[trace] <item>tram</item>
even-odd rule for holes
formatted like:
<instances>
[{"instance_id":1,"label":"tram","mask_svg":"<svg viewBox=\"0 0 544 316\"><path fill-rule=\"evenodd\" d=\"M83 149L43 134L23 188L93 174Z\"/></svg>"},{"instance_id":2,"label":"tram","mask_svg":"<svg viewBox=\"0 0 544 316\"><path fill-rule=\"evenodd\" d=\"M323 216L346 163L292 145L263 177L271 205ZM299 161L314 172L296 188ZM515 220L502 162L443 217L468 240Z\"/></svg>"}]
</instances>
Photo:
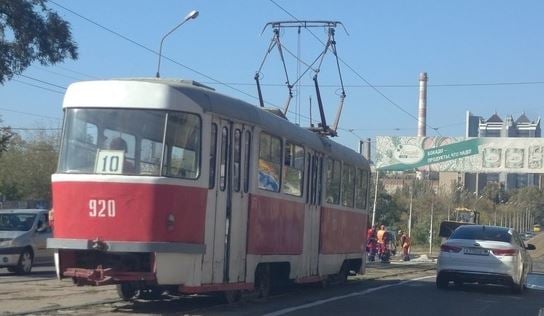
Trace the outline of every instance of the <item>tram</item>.
<instances>
[{"instance_id":1,"label":"tram","mask_svg":"<svg viewBox=\"0 0 544 316\"><path fill-rule=\"evenodd\" d=\"M222 292L233 301L244 291L255 291L264 298L278 282L289 281L304 283L346 279L350 271L365 270L361 247L366 241L370 168L368 161L356 152L332 141L324 136L291 123L281 114L221 94L195 81L137 78L78 82L68 86L63 102L64 120L58 168L52 179L54 237L48 240L48 247L55 249L56 272L59 278L72 278L77 285L100 285L115 284L122 299L160 295L166 290L178 293Z\"/></svg>"}]
</instances>

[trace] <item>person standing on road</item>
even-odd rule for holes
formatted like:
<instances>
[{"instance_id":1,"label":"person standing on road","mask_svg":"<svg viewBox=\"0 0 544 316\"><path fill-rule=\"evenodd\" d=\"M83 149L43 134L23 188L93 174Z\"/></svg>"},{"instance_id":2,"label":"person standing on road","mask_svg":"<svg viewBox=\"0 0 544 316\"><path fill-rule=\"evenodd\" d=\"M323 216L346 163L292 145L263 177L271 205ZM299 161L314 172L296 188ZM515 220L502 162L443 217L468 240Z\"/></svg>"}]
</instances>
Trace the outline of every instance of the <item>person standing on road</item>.
<instances>
[{"instance_id":1,"label":"person standing on road","mask_svg":"<svg viewBox=\"0 0 544 316\"><path fill-rule=\"evenodd\" d=\"M386 250L385 238L386 236L386 230L385 225L382 224L377 232L378 253L378 256L381 260Z\"/></svg>"},{"instance_id":2,"label":"person standing on road","mask_svg":"<svg viewBox=\"0 0 544 316\"><path fill-rule=\"evenodd\" d=\"M403 260L405 261L409 261L410 259L409 253L410 245L410 239L407 234L403 232L400 239L403 252Z\"/></svg>"},{"instance_id":3,"label":"person standing on road","mask_svg":"<svg viewBox=\"0 0 544 316\"><path fill-rule=\"evenodd\" d=\"M375 260L376 250L376 242L377 244L376 237L376 228L377 227L373 226L368 229L367 234L367 242L366 247L367 257L369 261L373 261Z\"/></svg>"}]
</instances>

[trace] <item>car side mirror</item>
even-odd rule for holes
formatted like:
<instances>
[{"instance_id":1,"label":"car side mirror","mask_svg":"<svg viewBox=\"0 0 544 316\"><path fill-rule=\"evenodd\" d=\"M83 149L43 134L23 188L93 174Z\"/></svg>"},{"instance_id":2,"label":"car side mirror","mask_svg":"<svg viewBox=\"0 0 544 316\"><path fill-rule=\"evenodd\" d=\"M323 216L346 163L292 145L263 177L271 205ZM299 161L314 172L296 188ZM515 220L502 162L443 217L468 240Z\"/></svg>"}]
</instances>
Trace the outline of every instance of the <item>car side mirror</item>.
<instances>
[{"instance_id":1,"label":"car side mirror","mask_svg":"<svg viewBox=\"0 0 544 316\"><path fill-rule=\"evenodd\" d=\"M527 247L526 245L525 249L530 250L534 250L537 248L532 244L527 244Z\"/></svg>"},{"instance_id":2,"label":"car side mirror","mask_svg":"<svg viewBox=\"0 0 544 316\"><path fill-rule=\"evenodd\" d=\"M47 231L48 226L44 223L43 222L39 222L38 225L37 229L36 227L36 232L41 233Z\"/></svg>"}]
</instances>

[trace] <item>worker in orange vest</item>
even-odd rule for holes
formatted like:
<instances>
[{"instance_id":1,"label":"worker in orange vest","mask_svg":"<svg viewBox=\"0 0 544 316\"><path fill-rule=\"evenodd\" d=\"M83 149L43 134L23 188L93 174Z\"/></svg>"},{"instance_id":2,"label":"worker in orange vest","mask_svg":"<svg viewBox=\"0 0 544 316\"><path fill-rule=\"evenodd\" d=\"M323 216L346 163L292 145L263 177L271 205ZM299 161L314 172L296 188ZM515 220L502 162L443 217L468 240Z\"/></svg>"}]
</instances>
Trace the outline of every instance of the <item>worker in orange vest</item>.
<instances>
[{"instance_id":1,"label":"worker in orange vest","mask_svg":"<svg viewBox=\"0 0 544 316\"><path fill-rule=\"evenodd\" d=\"M410 245L410 240L409 236L405 233L402 233L400 240L401 245L403 252L403 260L405 261L409 261L410 259L409 253Z\"/></svg>"}]
</instances>

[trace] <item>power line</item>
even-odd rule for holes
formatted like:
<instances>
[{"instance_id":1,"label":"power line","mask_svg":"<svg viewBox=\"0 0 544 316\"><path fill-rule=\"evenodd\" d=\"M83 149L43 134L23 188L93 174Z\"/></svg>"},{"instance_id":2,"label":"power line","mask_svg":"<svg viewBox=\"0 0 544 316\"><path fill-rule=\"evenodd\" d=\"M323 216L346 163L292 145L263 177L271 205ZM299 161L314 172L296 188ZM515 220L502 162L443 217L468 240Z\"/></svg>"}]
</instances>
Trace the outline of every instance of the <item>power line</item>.
<instances>
[{"instance_id":1,"label":"power line","mask_svg":"<svg viewBox=\"0 0 544 316\"><path fill-rule=\"evenodd\" d=\"M20 127L14 128L16 127L10 127L11 130L29 131L58 131L62 129L63 128L26 128Z\"/></svg>"},{"instance_id":2,"label":"power line","mask_svg":"<svg viewBox=\"0 0 544 316\"><path fill-rule=\"evenodd\" d=\"M64 90L66 90L66 87L65 87L55 84L42 80L25 75L21 74L19 74L19 76L35 81L58 88Z\"/></svg>"},{"instance_id":3,"label":"power line","mask_svg":"<svg viewBox=\"0 0 544 316\"><path fill-rule=\"evenodd\" d=\"M41 89L55 93L60 94L64 94L64 92L62 92L51 89L37 85L30 83L26 82L16 79L11 79L10 81L18 82L22 84L23 84L37 88Z\"/></svg>"},{"instance_id":4,"label":"power line","mask_svg":"<svg viewBox=\"0 0 544 316\"><path fill-rule=\"evenodd\" d=\"M94 76L90 75L65 67L58 65L56 67L66 71L86 77L87 77L91 79L101 79L101 78Z\"/></svg>"},{"instance_id":5,"label":"power line","mask_svg":"<svg viewBox=\"0 0 544 316\"><path fill-rule=\"evenodd\" d=\"M82 79L76 77L67 75L47 69L47 67L42 66L37 68L41 70L55 75L69 79L78 81Z\"/></svg>"},{"instance_id":6,"label":"power line","mask_svg":"<svg viewBox=\"0 0 544 316\"><path fill-rule=\"evenodd\" d=\"M520 82L504 82L460 83L432 84L428 84L427 87L463 87L486 86L501 86L524 85L540 85L544 84L544 81L522 81ZM410 88L419 87L419 84L382 84L378 85L376 84L372 87L381 88ZM226 82L227 84L235 86L251 86L255 85L254 83L246 82ZM345 84L344 87L349 88L373 88L368 85L354 84ZM262 86L283 87L285 86L285 84L275 83L261 83ZM341 85L329 84L321 84L320 82L320 87L337 88ZM313 84L300 84L301 87L313 87ZM207 82L203 81L202 83L207 84L216 84L212 82Z\"/></svg>"},{"instance_id":7,"label":"power line","mask_svg":"<svg viewBox=\"0 0 544 316\"><path fill-rule=\"evenodd\" d=\"M49 1L49 2L85 20L90 23L127 41L143 49L156 55L160 54L156 51L111 29L92 20L52 0ZM162 55L162 58L166 59L175 64L193 72L218 84L222 85L240 93L249 97L256 99L258 98L244 91L234 87L194 69L164 55ZM281 108L268 102L267 103L275 107Z\"/></svg>"},{"instance_id":8,"label":"power line","mask_svg":"<svg viewBox=\"0 0 544 316\"><path fill-rule=\"evenodd\" d=\"M61 118L48 116L42 115L37 114L33 113L26 112L13 110L5 108L1 108L0 106L0 111L12 112L15 113L27 115L32 116L49 119L54 120L61 121Z\"/></svg>"}]
</instances>

